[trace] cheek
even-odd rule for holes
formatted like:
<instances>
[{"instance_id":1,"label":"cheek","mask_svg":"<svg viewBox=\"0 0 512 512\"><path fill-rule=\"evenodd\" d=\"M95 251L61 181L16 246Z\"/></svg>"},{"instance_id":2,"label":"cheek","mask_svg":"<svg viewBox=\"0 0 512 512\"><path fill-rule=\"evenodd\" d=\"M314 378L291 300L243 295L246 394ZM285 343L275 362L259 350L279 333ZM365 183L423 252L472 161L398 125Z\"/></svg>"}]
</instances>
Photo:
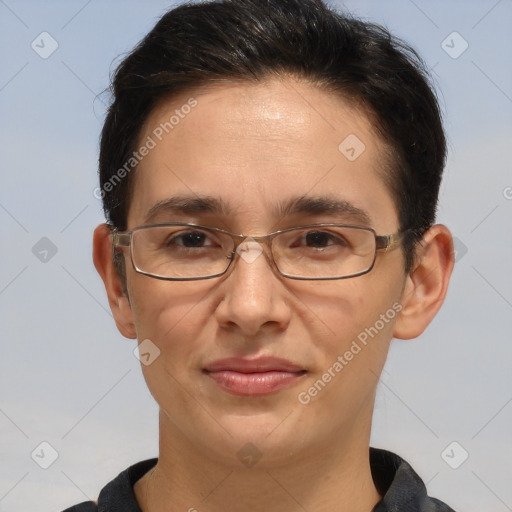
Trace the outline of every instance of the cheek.
<instances>
[{"instance_id":1,"label":"cheek","mask_svg":"<svg viewBox=\"0 0 512 512\"><path fill-rule=\"evenodd\" d=\"M203 283L176 283L156 280L142 276L138 276L131 281L130 296L139 343L146 343L146 348L141 344L141 358L143 374L149 389L157 403L165 410L176 410L191 408L189 397L190 387L190 378L197 369L198 354L202 353L201 340L201 333L206 329L205 325L212 317L206 310L208 294ZM144 359L143 353L148 351L147 346L151 355L148 365ZM185 386L189 392L183 392Z\"/></svg>"},{"instance_id":2,"label":"cheek","mask_svg":"<svg viewBox=\"0 0 512 512\"><path fill-rule=\"evenodd\" d=\"M196 351L200 332L204 329L204 325L211 317L205 309L209 295L204 282L191 282L185 283L157 280L143 276L137 275L131 282L129 290L136 329L139 342L149 338L158 347L164 359L175 361L178 357L183 364L183 358Z\"/></svg>"},{"instance_id":3,"label":"cheek","mask_svg":"<svg viewBox=\"0 0 512 512\"><path fill-rule=\"evenodd\" d=\"M370 422L376 388L387 354L397 314L393 290L371 286L370 278L366 284L363 275L351 281L339 282L337 293L318 295L317 304L320 320L328 326L328 335L318 337L312 352L314 360L319 361L310 376L298 392L297 399L304 409L299 409L306 417L313 418L316 428L322 431L317 435L327 438L341 431L352 432L354 418L358 418L358 425L363 426ZM327 331L322 326L317 331Z\"/></svg>"},{"instance_id":4,"label":"cheek","mask_svg":"<svg viewBox=\"0 0 512 512\"><path fill-rule=\"evenodd\" d=\"M400 280L390 287L388 281L384 282L383 278L376 279L371 273L347 280L318 283L310 286L308 290L303 287L301 295L303 310L296 308L300 315L302 323L306 326L316 325L313 342L320 349L331 354L344 350L355 339L361 334L360 338L364 339L364 333L376 324L380 335L390 337L396 314L392 306L400 298ZM383 314L385 319L380 320Z\"/></svg>"},{"instance_id":5,"label":"cheek","mask_svg":"<svg viewBox=\"0 0 512 512\"><path fill-rule=\"evenodd\" d=\"M316 378L330 371L341 378L332 379L335 384L331 388L343 388L344 392L336 396L341 397L347 393L362 396L372 389L385 362L395 323L401 307L400 300L401 282L397 274L395 282L376 278L370 274L331 285L332 292L326 287L320 290L311 303L316 305L312 308L317 313L318 335L322 332L327 334L316 336L315 351L319 365L315 368Z\"/></svg>"}]
</instances>

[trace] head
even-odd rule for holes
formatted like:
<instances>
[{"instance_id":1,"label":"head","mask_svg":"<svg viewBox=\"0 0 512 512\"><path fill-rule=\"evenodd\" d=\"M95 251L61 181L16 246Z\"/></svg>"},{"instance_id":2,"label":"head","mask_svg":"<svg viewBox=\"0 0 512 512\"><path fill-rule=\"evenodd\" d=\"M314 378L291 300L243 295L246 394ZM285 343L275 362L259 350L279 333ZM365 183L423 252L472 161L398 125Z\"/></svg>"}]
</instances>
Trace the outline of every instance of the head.
<instances>
[{"instance_id":1,"label":"head","mask_svg":"<svg viewBox=\"0 0 512 512\"><path fill-rule=\"evenodd\" d=\"M103 128L99 163L101 195L107 220L121 230L126 229L138 159L132 155L144 141L140 139L141 129L150 114L159 104L183 92L214 83L258 83L265 79L287 75L300 78L364 111L384 145L379 171L397 210L400 230L411 229L403 244L405 273L412 269L416 247L423 234L435 221L439 188L446 157L446 145L439 107L420 56L411 48L381 27L334 12L317 0L283 2L275 1L261 2L249 1L210 2L181 6L167 13L116 70L112 87L113 101ZM174 117L154 138L173 130Z\"/></svg>"},{"instance_id":2,"label":"head","mask_svg":"<svg viewBox=\"0 0 512 512\"><path fill-rule=\"evenodd\" d=\"M110 227L100 225L95 234L95 263L104 281L118 327L125 337L151 341L161 355L142 369L149 386L163 413L162 422L194 445L200 438L211 447L212 439L223 438L233 449L251 440L277 460L292 455L289 433L295 431L309 454L341 428L353 442L367 442L376 385L392 337L415 338L425 329L443 302L452 265L450 233L442 226L434 226L439 188L447 150L438 104L419 55L382 28L332 11L319 0L266 1L234 0L183 5L167 13L116 70L112 86L113 100L103 128L100 152L100 183L107 222L122 232L148 223L183 222L204 225L254 237L305 224L337 222L372 227L378 234L405 233L396 249L377 256L371 273L344 280L320 281L291 281L274 271L267 252L250 263L238 257L227 274L214 279L191 281L161 281L135 272L128 251L117 251L113 262ZM233 357L251 359L268 356L286 359L301 369L301 375L287 388L262 396L239 396L222 387L205 371L213 361ZM307 198L309 207L283 212L283 206ZM329 206L329 201L350 205L341 213ZM154 208L171 198L176 198L173 208ZM296 412L276 430L288 410ZM333 405L339 412L332 420Z\"/></svg>"}]
</instances>

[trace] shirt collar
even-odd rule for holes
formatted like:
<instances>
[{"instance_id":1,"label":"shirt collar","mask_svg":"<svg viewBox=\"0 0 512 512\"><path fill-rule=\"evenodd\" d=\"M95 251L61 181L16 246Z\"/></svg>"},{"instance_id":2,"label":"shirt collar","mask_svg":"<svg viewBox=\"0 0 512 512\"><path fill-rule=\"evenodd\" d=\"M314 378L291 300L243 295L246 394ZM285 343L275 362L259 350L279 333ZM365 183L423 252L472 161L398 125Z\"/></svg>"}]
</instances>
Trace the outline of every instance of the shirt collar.
<instances>
[{"instance_id":1,"label":"shirt collar","mask_svg":"<svg viewBox=\"0 0 512 512\"><path fill-rule=\"evenodd\" d=\"M425 485L421 479L407 462L395 454L382 449L370 448L370 463L372 475L375 485L382 499L374 508L372 512L455 512L451 508L436 499L428 497ZM104 487L99 496L98 507L98 512L141 512L134 495L133 484L157 464L157 458L137 463L124 471L116 478Z\"/></svg>"}]
</instances>

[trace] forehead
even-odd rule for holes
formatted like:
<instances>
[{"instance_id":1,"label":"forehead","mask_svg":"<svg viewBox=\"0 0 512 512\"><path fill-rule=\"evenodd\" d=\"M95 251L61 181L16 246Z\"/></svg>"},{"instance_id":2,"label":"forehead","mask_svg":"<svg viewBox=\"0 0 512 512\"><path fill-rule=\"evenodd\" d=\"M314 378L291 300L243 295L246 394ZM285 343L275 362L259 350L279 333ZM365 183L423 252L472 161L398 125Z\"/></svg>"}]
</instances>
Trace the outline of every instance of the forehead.
<instances>
[{"instance_id":1,"label":"forehead","mask_svg":"<svg viewBox=\"0 0 512 512\"><path fill-rule=\"evenodd\" d=\"M172 197L218 200L224 207L214 214L234 218L257 229L261 222L268 225L298 198L320 198L345 203L368 214L369 222L378 222L381 216L394 216L394 204L381 176L385 164L383 143L373 130L371 121L362 110L338 96L324 91L304 81L276 78L256 83L223 83L188 92L162 103L153 110L142 129L139 144L152 147L140 161L134 176L133 192L128 219L129 227L145 222L150 209Z\"/></svg>"}]
</instances>

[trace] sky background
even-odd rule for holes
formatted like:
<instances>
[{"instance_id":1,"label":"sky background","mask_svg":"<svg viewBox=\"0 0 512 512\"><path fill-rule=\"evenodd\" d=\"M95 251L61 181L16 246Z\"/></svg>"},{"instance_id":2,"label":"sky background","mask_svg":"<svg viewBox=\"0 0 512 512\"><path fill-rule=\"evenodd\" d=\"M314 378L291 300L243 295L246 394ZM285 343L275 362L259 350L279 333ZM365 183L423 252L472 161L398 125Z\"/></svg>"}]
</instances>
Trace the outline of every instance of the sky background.
<instances>
[{"instance_id":1,"label":"sky background","mask_svg":"<svg viewBox=\"0 0 512 512\"><path fill-rule=\"evenodd\" d=\"M96 273L91 260L91 240L94 227L103 220L101 202L96 198L98 141L108 97L109 74L124 53L131 49L175 1L46 1L0 0L0 140L1 148L0 225L1 244L0 299L1 354L0 359L0 511L34 510L51 512L96 496L102 486L130 464L157 455L157 409L147 390L133 351L137 344L120 336L112 319L101 280ZM377 22L414 46L423 55L437 82L450 148L449 157L441 193L438 221L447 225L455 236L458 257L446 303L425 333L417 341L394 341L378 390L372 444L395 451L409 461L428 485L429 493L443 499L458 511L512 511L512 274L512 166L509 155L512 138L512 0L351 1L330 3Z\"/></svg>"}]
</instances>

